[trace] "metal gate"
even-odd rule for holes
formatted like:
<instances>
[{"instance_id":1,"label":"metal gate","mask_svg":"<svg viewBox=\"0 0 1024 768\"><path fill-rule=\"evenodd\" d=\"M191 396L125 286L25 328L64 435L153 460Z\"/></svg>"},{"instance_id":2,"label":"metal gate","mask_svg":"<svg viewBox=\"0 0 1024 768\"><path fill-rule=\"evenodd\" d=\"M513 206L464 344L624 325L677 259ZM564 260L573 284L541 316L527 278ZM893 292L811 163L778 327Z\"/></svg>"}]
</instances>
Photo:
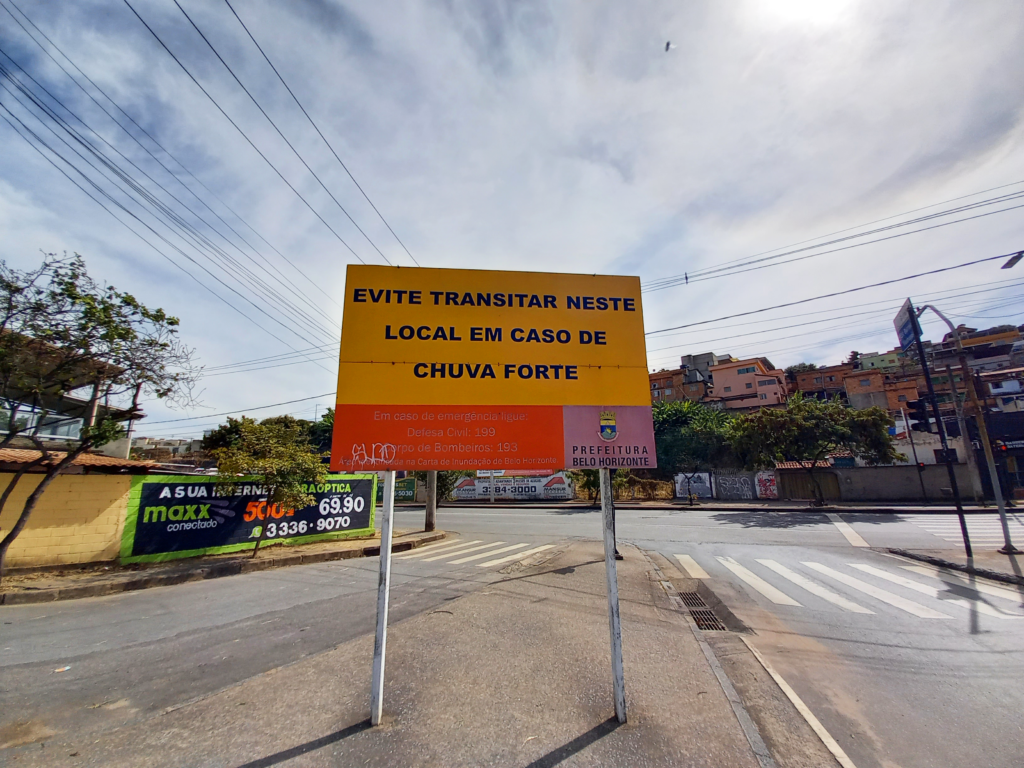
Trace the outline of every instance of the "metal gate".
<instances>
[{"instance_id":1,"label":"metal gate","mask_svg":"<svg viewBox=\"0 0 1024 768\"><path fill-rule=\"evenodd\" d=\"M812 500L816 498L814 484L809 473L801 470L776 470L778 489L778 495L780 499L803 499ZM814 476L825 500L830 501L837 501L841 499L840 488L838 478L834 473L826 471L816 472Z\"/></svg>"}]
</instances>

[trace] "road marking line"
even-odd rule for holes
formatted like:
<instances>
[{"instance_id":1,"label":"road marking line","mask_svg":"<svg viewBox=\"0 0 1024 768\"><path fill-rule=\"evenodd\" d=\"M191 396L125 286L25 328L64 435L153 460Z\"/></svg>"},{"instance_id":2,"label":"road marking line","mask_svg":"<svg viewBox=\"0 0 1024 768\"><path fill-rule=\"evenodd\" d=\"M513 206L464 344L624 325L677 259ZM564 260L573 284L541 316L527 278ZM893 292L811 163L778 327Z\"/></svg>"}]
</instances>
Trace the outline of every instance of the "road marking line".
<instances>
[{"instance_id":1,"label":"road marking line","mask_svg":"<svg viewBox=\"0 0 1024 768\"><path fill-rule=\"evenodd\" d=\"M731 558L725 557L715 557L718 561L751 587L776 604L802 607L801 604L773 586Z\"/></svg>"},{"instance_id":2,"label":"road marking line","mask_svg":"<svg viewBox=\"0 0 1024 768\"><path fill-rule=\"evenodd\" d=\"M874 612L849 600L833 591L772 560L760 559L756 561L769 568L790 581L811 593L848 611L861 614L874 614Z\"/></svg>"},{"instance_id":3,"label":"road marking line","mask_svg":"<svg viewBox=\"0 0 1024 768\"><path fill-rule=\"evenodd\" d=\"M487 567L502 564L506 562L518 559L523 559L529 556L546 550L554 547L556 545L543 545L527 551L517 553L494 560L489 561L481 564L477 564L477 567Z\"/></svg>"},{"instance_id":4,"label":"road marking line","mask_svg":"<svg viewBox=\"0 0 1024 768\"><path fill-rule=\"evenodd\" d=\"M897 584L952 604L956 604L969 609L976 608L980 613L1000 619L1017 619L1024 618L1024 616L1002 612L983 602L973 601L966 597L960 596L951 596L947 591L946 597L942 597L938 589L885 571L866 564L857 564L849 563L850 566Z\"/></svg>"},{"instance_id":5,"label":"road marking line","mask_svg":"<svg viewBox=\"0 0 1024 768\"><path fill-rule=\"evenodd\" d=\"M836 513L826 513L828 517L852 546L859 547L869 547L869 545L849 524L844 521Z\"/></svg>"},{"instance_id":6,"label":"road marking line","mask_svg":"<svg viewBox=\"0 0 1024 768\"><path fill-rule=\"evenodd\" d=\"M463 548L457 551L451 551L427 558L423 559L422 562L431 562L448 558L452 555L461 556L469 553L502 545L504 541L495 541L474 546L467 548Z\"/></svg>"},{"instance_id":7,"label":"road marking line","mask_svg":"<svg viewBox=\"0 0 1024 768\"><path fill-rule=\"evenodd\" d=\"M675 554L674 557L678 560L684 571L690 578L699 579L706 579L710 578L706 571L689 555L685 555Z\"/></svg>"},{"instance_id":8,"label":"road marking line","mask_svg":"<svg viewBox=\"0 0 1024 768\"><path fill-rule=\"evenodd\" d=\"M443 545L436 547L426 547L411 554L400 555L395 559L410 559L427 556L431 555L442 549L447 548L451 551L480 542L481 540L468 541L462 540L448 545Z\"/></svg>"},{"instance_id":9,"label":"road marking line","mask_svg":"<svg viewBox=\"0 0 1024 768\"><path fill-rule=\"evenodd\" d=\"M956 574L936 567L908 565L901 568L923 575L939 579L950 584L960 586L966 589L972 589L985 594L1012 601L1019 604L1024 603L1024 596L1010 589L993 586L979 581L971 582L968 576Z\"/></svg>"},{"instance_id":10,"label":"road marking line","mask_svg":"<svg viewBox=\"0 0 1024 768\"><path fill-rule=\"evenodd\" d=\"M524 547L529 545L526 543L521 543L503 547L499 549L479 554L473 555L469 557L463 558L450 562L451 565L461 564L492 556Z\"/></svg>"},{"instance_id":11,"label":"road marking line","mask_svg":"<svg viewBox=\"0 0 1024 768\"><path fill-rule=\"evenodd\" d=\"M898 608L921 618L948 619L953 617L904 598L855 578L834 570L817 562L803 562L804 565L828 576L850 587L858 590L892 606Z\"/></svg>"},{"instance_id":12,"label":"road marking line","mask_svg":"<svg viewBox=\"0 0 1024 768\"><path fill-rule=\"evenodd\" d=\"M795 691L750 642L747 637L741 636L741 639L766 671L773 679L791 702L843 768L856 768L854 763L802 700Z\"/></svg>"}]
</instances>

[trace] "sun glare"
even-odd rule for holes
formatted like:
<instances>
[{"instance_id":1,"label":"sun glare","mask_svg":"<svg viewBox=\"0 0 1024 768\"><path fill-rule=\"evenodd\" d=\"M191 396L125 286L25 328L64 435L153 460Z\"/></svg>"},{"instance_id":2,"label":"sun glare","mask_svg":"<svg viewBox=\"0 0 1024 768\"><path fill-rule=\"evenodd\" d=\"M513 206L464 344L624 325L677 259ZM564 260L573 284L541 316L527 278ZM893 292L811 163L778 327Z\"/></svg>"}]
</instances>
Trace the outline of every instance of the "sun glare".
<instances>
[{"instance_id":1,"label":"sun glare","mask_svg":"<svg viewBox=\"0 0 1024 768\"><path fill-rule=\"evenodd\" d=\"M851 4L851 0L755 0L753 6L759 16L782 23L824 25L837 23L842 19Z\"/></svg>"}]
</instances>

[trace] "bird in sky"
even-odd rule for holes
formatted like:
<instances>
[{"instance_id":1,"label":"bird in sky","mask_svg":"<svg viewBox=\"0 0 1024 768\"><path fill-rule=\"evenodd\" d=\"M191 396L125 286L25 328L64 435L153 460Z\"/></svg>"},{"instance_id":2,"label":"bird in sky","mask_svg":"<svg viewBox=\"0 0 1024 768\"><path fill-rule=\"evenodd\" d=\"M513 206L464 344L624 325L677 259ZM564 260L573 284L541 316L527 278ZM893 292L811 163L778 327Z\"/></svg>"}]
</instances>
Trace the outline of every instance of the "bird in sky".
<instances>
[{"instance_id":1,"label":"bird in sky","mask_svg":"<svg viewBox=\"0 0 1024 768\"><path fill-rule=\"evenodd\" d=\"M665 45L665 51L667 52L672 48L674 47L671 41L667 41Z\"/></svg>"}]
</instances>

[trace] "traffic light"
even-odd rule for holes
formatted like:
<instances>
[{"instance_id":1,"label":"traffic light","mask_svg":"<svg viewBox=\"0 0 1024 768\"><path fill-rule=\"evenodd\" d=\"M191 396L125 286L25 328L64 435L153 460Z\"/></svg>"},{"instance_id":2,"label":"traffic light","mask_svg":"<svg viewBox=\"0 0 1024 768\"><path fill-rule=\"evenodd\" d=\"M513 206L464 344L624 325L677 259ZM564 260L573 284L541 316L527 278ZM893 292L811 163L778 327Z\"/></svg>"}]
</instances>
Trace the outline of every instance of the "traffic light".
<instances>
[{"instance_id":1,"label":"traffic light","mask_svg":"<svg viewBox=\"0 0 1024 768\"><path fill-rule=\"evenodd\" d=\"M929 419L927 402L923 399L919 399L908 404L908 409L907 413L908 419L912 421L911 429L915 431L926 432L931 432L930 420Z\"/></svg>"}]
</instances>

